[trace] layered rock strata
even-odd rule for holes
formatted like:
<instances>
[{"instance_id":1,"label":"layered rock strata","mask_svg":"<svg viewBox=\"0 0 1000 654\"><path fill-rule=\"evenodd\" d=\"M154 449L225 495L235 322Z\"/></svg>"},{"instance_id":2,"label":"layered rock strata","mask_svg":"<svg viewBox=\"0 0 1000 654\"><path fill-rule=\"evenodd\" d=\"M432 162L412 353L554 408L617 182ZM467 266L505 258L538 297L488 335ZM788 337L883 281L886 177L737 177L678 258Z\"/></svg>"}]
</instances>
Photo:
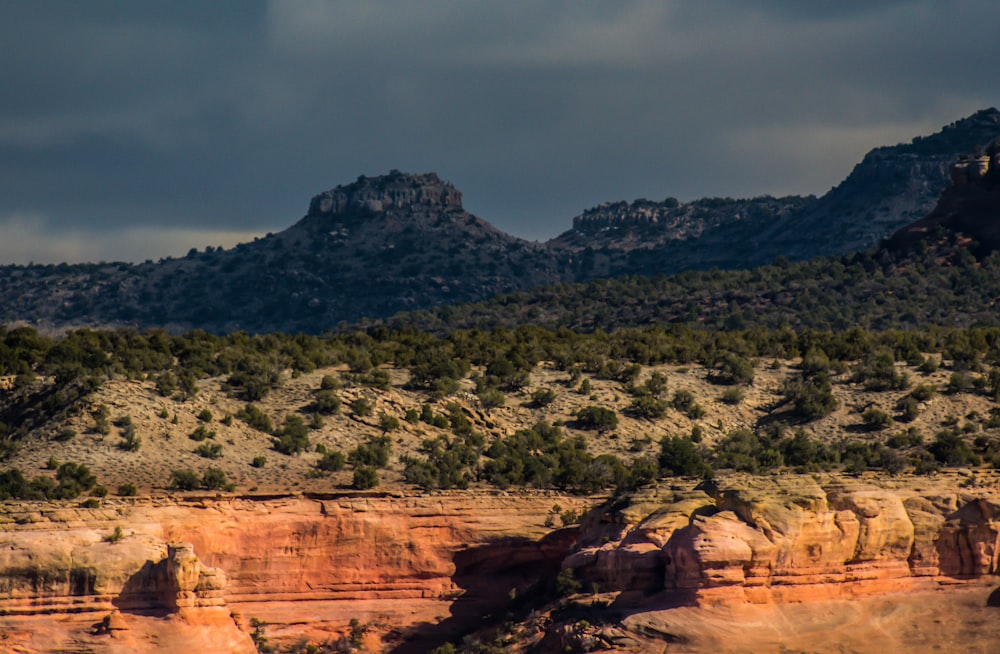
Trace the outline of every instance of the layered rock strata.
<instances>
[{"instance_id":1,"label":"layered rock strata","mask_svg":"<svg viewBox=\"0 0 1000 654\"><path fill-rule=\"evenodd\" d=\"M1000 550L1000 489L994 480L987 486L960 488L956 480L885 481L802 475L761 478L734 476L719 482L663 487L638 494L626 504L595 512L587 526L580 548L563 563L608 591L645 590L675 591L699 601L760 602L833 598L901 589L921 578L971 579L997 573Z\"/></svg>"},{"instance_id":2,"label":"layered rock strata","mask_svg":"<svg viewBox=\"0 0 1000 654\"><path fill-rule=\"evenodd\" d=\"M111 651L127 640L138 651L162 651L152 642L191 642L194 627L206 626L218 643L212 651L253 651L249 636L252 618L267 622L270 642L337 642L347 631L352 618L368 625L377 643L383 636L394 642L435 642L450 634L460 634L506 599L510 589L555 571L573 543L575 529L552 529L554 505L582 513L593 502L549 493L515 495L489 493L379 494L318 497L227 498L203 497L106 500L102 508L90 509L50 503L7 503L0 518L0 630L25 634L24 651L74 650ZM39 645L41 634L62 634L55 644Z\"/></svg>"}]
</instances>

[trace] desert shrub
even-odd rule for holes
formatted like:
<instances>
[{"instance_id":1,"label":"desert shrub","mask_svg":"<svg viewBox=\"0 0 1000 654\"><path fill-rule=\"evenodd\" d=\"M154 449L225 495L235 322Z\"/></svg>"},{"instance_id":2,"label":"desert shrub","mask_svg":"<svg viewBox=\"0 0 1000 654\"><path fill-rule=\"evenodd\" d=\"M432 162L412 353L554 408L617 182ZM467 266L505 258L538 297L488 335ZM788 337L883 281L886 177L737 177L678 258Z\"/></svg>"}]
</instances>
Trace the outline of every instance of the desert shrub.
<instances>
[{"instance_id":1,"label":"desert shrub","mask_svg":"<svg viewBox=\"0 0 1000 654\"><path fill-rule=\"evenodd\" d=\"M725 389L720 398L723 403L730 405L736 405L743 401L745 397L745 393L743 389L739 387Z\"/></svg>"},{"instance_id":2,"label":"desert shrub","mask_svg":"<svg viewBox=\"0 0 1000 654\"><path fill-rule=\"evenodd\" d=\"M898 449L902 449L923 446L923 437L915 427L910 428L892 435L887 441L886 445L891 448Z\"/></svg>"},{"instance_id":3,"label":"desert shrub","mask_svg":"<svg viewBox=\"0 0 1000 654\"><path fill-rule=\"evenodd\" d=\"M865 428L873 431L885 429L891 425L893 421L892 417L886 412L875 407L872 407L865 410L862 414L862 421Z\"/></svg>"},{"instance_id":4,"label":"desert shrub","mask_svg":"<svg viewBox=\"0 0 1000 654\"><path fill-rule=\"evenodd\" d=\"M213 415L209 409L205 407L197 416L197 420L204 422L211 422L213 419Z\"/></svg>"},{"instance_id":5,"label":"desert shrub","mask_svg":"<svg viewBox=\"0 0 1000 654\"><path fill-rule=\"evenodd\" d=\"M88 466L71 462L60 464L56 474L57 485L52 496L58 499L73 499L92 489L96 485L97 479L91 472Z\"/></svg>"},{"instance_id":6,"label":"desert shrub","mask_svg":"<svg viewBox=\"0 0 1000 654\"><path fill-rule=\"evenodd\" d=\"M337 377L328 374L321 377L320 390L339 390L341 387L341 382Z\"/></svg>"},{"instance_id":7,"label":"desert shrub","mask_svg":"<svg viewBox=\"0 0 1000 654\"><path fill-rule=\"evenodd\" d=\"M261 432L268 433L273 433L274 429L271 418L257 406L253 404L247 404L241 411L237 413L237 417L249 426Z\"/></svg>"},{"instance_id":8,"label":"desert shrub","mask_svg":"<svg viewBox=\"0 0 1000 654\"><path fill-rule=\"evenodd\" d=\"M899 400L896 407L899 412L895 419L901 422L911 422L917 418L919 414L919 402L911 396L905 396Z\"/></svg>"},{"instance_id":9,"label":"desert shrub","mask_svg":"<svg viewBox=\"0 0 1000 654\"><path fill-rule=\"evenodd\" d=\"M298 454L306 450L310 445L309 430L302 417L296 414L291 414L286 417L284 425L281 431L277 434L273 444L274 449L279 452L288 455L293 455Z\"/></svg>"},{"instance_id":10,"label":"desert shrub","mask_svg":"<svg viewBox=\"0 0 1000 654\"><path fill-rule=\"evenodd\" d=\"M418 451L423 457L409 456L403 459L405 481L427 490L436 488L447 489L455 488L464 489L474 480L476 467L479 461L483 438L473 434L462 438L451 439L444 437L424 440Z\"/></svg>"},{"instance_id":11,"label":"desert shrub","mask_svg":"<svg viewBox=\"0 0 1000 654\"><path fill-rule=\"evenodd\" d=\"M609 431L617 428L618 422L617 414L613 410L603 407L595 406L591 405L580 409L576 413L576 423L578 427L582 429L595 430L602 432Z\"/></svg>"},{"instance_id":12,"label":"desert shrub","mask_svg":"<svg viewBox=\"0 0 1000 654\"><path fill-rule=\"evenodd\" d=\"M119 449L129 452L134 452L139 450L141 446L141 439L138 435L135 426L132 424L128 424L122 431L121 435L122 439L118 444Z\"/></svg>"},{"instance_id":13,"label":"desert shrub","mask_svg":"<svg viewBox=\"0 0 1000 654\"><path fill-rule=\"evenodd\" d=\"M170 371L166 371L158 376L155 382L156 388L159 394L164 397L169 397L178 389L178 381L176 375Z\"/></svg>"},{"instance_id":14,"label":"desert shrub","mask_svg":"<svg viewBox=\"0 0 1000 654\"><path fill-rule=\"evenodd\" d=\"M933 384L927 385L922 384L915 386L908 395L918 402L925 402L933 397L936 392L936 388Z\"/></svg>"},{"instance_id":15,"label":"desert shrub","mask_svg":"<svg viewBox=\"0 0 1000 654\"><path fill-rule=\"evenodd\" d=\"M838 456L822 442L812 439L801 429L797 429L793 435L780 440L778 447L785 464L808 470L823 469L836 462Z\"/></svg>"},{"instance_id":16,"label":"desert shrub","mask_svg":"<svg viewBox=\"0 0 1000 654\"><path fill-rule=\"evenodd\" d=\"M828 377L823 373L807 379L794 379L786 381L783 388L784 401L793 403L793 410L795 414L809 420L814 420L830 414L837 408L838 403L832 392L832 386Z\"/></svg>"},{"instance_id":17,"label":"desert shrub","mask_svg":"<svg viewBox=\"0 0 1000 654\"><path fill-rule=\"evenodd\" d=\"M312 408L315 412L326 415L332 415L338 413L341 405L341 399L335 394L333 390L325 389L316 392Z\"/></svg>"},{"instance_id":18,"label":"desert shrub","mask_svg":"<svg viewBox=\"0 0 1000 654\"><path fill-rule=\"evenodd\" d=\"M667 378L663 373L657 372L653 372L643 385L640 388L642 393L658 398L666 392L667 388Z\"/></svg>"},{"instance_id":19,"label":"desert shrub","mask_svg":"<svg viewBox=\"0 0 1000 654\"><path fill-rule=\"evenodd\" d=\"M946 391L953 394L958 393L965 392L972 388L972 381L970 377L964 373L959 371L955 371L950 375L949 380L946 386Z\"/></svg>"},{"instance_id":20,"label":"desert shrub","mask_svg":"<svg viewBox=\"0 0 1000 654\"><path fill-rule=\"evenodd\" d=\"M936 461L948 466L959 467L970 465L979 465L981 461L979 456L975 454L958 431L950 429L941 431L936 434L935 439L927 448Z\"/></svg>"},{"instance_id":21,"label":"desert shrub","mask_svg":"<svg viewBox=\"0 0 1000 654\"><path fill-rule=\"evenodd\" d=\"M194 449L194 453L204 458L213 459L218 459L222 457L222 445L218 443L203 443Z\"/></svg>"},{"instance_id":22,"label":"desert shrub","mask_svg":"<svg viewBox=\"0 0 1000 654\"><path fill-rule=\"evenodd\" d=\"M373 406L371 401L365 397L358 397L350 403L351 410L357 417L366 417L371 415L373 411Z\"/></svg>"},{"instance_id":23,"label":"desert shrub","mask_svg":"<svg viewBox=\"0 0 1000 654\"><path fill-rule=\"evenodd\" d=\"M118 496L127 497L135 496L137 493L137 489L135 485L131 483L125 483L118 486L117 491Z\"/></svg>"},{"instance_id":24,"label":"desert shrub","mask_svg":"<svg viewBox=\"0 0 1000 654\"><path fill-rule=\"evenodd\" d=\"M765 471L783 465L784 461L780 450L772 435L759 434L747 429L737 429L727 435L717 443L713 451L717 468L727 468L754 473Z\"/></svg>"},{"instance_id":25,"label":"desert shrub","mask_svg":"<svg viewBox=\"0 0 1000 654\"><path fill-rule=\"evenodd\" d=\"M231 491L235 488L234 484L229 483L226 473L222 470L217 468L209 468L204 472L200 482L201 487L208 490L222 490Z\"/></svg>"},{"instance_id":26,"label":"desert shrub","mask_svg":"<svg viewBox=\"0 0 1000 654\"><path fill-rule=\"evenodd\" d=\"M657 420L663 418L667 412L667 403L659 399L652 395L641 395L632 402L629 408L632 413L638 417L649 420Z\"/></svg>"},{"instance_id":27,"label":"desert shrub","mask_svg":"<svg viewBox=\"0 0 1000 654\"><path fill-rule=\"evenodd\" d=\"M476 394L483 408L487 410L504 406L506 402L506 397L502 392L495 388L486 388Z\"/></svg>"},{"instance_id":28,"label":"desert shrub","mask_svg":"<svg viewBox=\"0 0 1000 654\"><path fill-rule=\"evenodd\" d=\"M250 465L255 468L262 468L266 465L267 461L266 457L262 455L259 455L254 457Z\"/></svg>"},{"instance_id":29,"label":"desert shrub","mask_svg":"<svg viewBox=\"0 0 1000 654\"><path fill-rule=\"evenodd\" d=\"M77 435L77 431L75 429L68 427L64 427L59 430L53 438L56 442L65 442L73 439Z\"/></svg>"},{"instance_id":30,"label":"desert shrub","mask_svg":"<svg viewBox=\"0 0 1000 654\"><path fill-rule=\"evenodd\" d=\"M347 458L348 462L353 466L362 467L385 468L388 464L391 453L391 442L388 436L383 435L369 438L367 442L360 444L350 451Z\"/></svg>"},{"instance_id":31,"label":"desert shrub","mask_svg":"<svg viewBox=\"0 0 1000 654\"><path fill-rule=\"evenodd\" d=\"M853 380L862 383L867 391L906 390L910 385L909 377L905 371L898 371L895 366L895 359L893 354L889 349L879 348L867 355L855 368L853 374Z\"/></svg>"},{"instance_id":32,"label":"desert shrub","mask_svg":"<svg viewBox=\"0 0 1000 654\"><path fill-rule=\"evenodd\" d=\"M660 474L679 476L692 476L701 477L711 472L711 467L707 464L697 446L689 439L679 437L665 436L660 443L660 451L658 459L658 470Z\"/></svg>"},{"instance_id":33,"label":"desert shrub","mask_svg":"<svg viewBox=\"0 0 1000 654\"><path fill-rule=\"evenodd\" d=\"M627 471L615 457L594 457L588 453L584 440L580 437L564 439L560 429L544 422L539 422L530 429L522 429L507 437L495 440L485 452L490 460L483 465L482 474L487 481L501 488L513 486L555 487L576 492L589 493L609 486L622 484L627 478Z\"/></svg>"},{"instance_id":34,"label":"desert shrub","mask_svg":"<svg viewBox=\"0 0 1000 654\"><path fill-rule=\"evenodd\" d=\"M568 567L562 569L557 575L555 584L556 592L559 596L567 596L579 593L582 588L581 582L576 579L573 569Z\"/></svg>"},{"instance_id":35,"label":"desert shrub","mask_svg":"<svg viewBox=\"0 0 1000 654\"><path fill-rule=\"evenodd\" d=\"M383 433L391 432L400 429L400 421L396 417L383 413L379 417L379 426Z\"/></svg>"},{"instance_id":36,"label":"desert shrub","mask_svg":"<svg viewBox=\"0 0 1000 654\"><path fill-rule=\"evenodd\" d=\"M554 402L556 398L556 392L550 388L539 388L534 391L531 396L532 404L537 408L542 408L548 406Z\"/></svg>"},{"instance_id":37,"label":"desert shrub","mask_svg":"<svg viewBox=\"0 0 1000 654\"><path fill-rule=\"evenodd\" d=\"M195 490L199 488L201 482L199 477L195 471L191 469L178 469L171 472L171 487L177 490Z\"/></svg>"},{"instance_id":38,"label":"desert shrub","mask_svg":"<svg viewBox=\"0 0 1000 654\"><path fill-rule=\"evenodd\" d=\"M752 362L739 355L733 354L729 354L723 360L712 379L717 383L729 385L741 384L742 385L749 384L753 381L754 375L754 366Z\"/></svg>"},{"instance_id":39,"label":"desert shrub","mask_svg":"<svg viewBox=\"0 0 1000 654\"><path fill-rule=\"evenodd\" d=\"M189 439L199 442L209 439L214 439L216 436L216 432L212 430L208 430L204 425L200 425L189 434Z\"/></svg>"},{"instance_id":40,"label":"desert shrub","mask_svg":"<svg viewBox=\"0 0 1000 654\"><path fill-rule=\"evenodd\" d=\"M345 467L346 459L343 453L338 451L334 451L332 452L326 452L318 462L317 461L316 467L321 470L327 472L334 472L342 470Z\"/></svg>"},{"instance_id":41,"label":"desert shrub","mask_svg":"<svg viewBox=\"0 0 1000 654\"><path fill-rule=\"evenodd\" d=\"M355 469L352 481L352 488L359 490L365 490L377 487L379 484L379 476L377 470L373 467L363 465Z\"/></svg>"}]
</instances>

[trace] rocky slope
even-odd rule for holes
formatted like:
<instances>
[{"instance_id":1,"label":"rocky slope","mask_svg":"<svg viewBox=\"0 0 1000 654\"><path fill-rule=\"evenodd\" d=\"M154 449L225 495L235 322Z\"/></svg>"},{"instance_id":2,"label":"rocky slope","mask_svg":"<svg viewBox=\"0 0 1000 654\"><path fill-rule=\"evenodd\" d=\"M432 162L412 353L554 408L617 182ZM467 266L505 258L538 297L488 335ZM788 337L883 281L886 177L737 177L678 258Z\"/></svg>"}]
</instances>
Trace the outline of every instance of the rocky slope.
<instances>
[{"instance_id":1,"label":"rocky slope","mask_svg":"<svg viewBox=\"0 0 1000 654\"><path fill-rule=\"evenodd\" d=\"M676 651L711 651L714 640L691 625L720 611L794 611L788 603L846 611L840 599L880 595L904 605L925 593L929 602L965 601L974 594L982 608L989 590L982 582L997 572L1000 549L1000 492L996 475L985 474L970 483L957 476L884 479L829 476L727 477L708 484L674 479L593 509L581 528L553 528L548 520L553 503L581 510L593 502L545 493L364 494L321 497L167 497L106 501L96 510L51 503L6 503L0 528L2 587L0 591L0 651L186 651L253 652L250 634L279 646L306 641L333 647L364 646L368 651L423 652L504 619L515 595L567 568L589 587L517 622L508 613L504 651ZM954 623L937 624L929 642L946 642L972 627L980 630L966 645L998 635L994 626L968 624L981 616L956 616L939 607ZM775 627L794 643L818 624L786 622ZM836 651L852 634L841 634L826 642L813 642L809 651ZM762 625L749 624L742 645L750 647ZM720 651L754 651L730 642ZM871 628L871 618L859 621L858 628ZM910 634L892 635L903 646Z\"/></svg>"},{"instance_id":2,"label":"rocky slope","mask_svg":"<svg viewBox=\"0 0 1000 654\"><path fill-rule=\"evenodd\" d=\"M161 326L172 330L321 332L363 317L385 317L400 311L481 300L505 293L547 285L624 275L672 273L686 269L745 268L773 261L778 256L795 259L857 251L928 212L947 183L947 169L957 157L1000 136L1000 112L990 108L958 121L936 134L906 144L872 150L844 182L821 198L704 199L684 204L673 200L606 203L575 218L573 229L544 244L528 242L502 232L462 208L460 192L433 174L413 175L393 171L381 177L364 177L315 196L305 217L288 229L227 250L210 248L156 263L0 267L0 321L27 321L49 329L104 325Z\"/></svg>"},{"instance_id":3,"label":"rocky slope","mask_svg":"<svg viewBox=\"0 0 1000 654\"><path fill-rule=\"evenodd\" d=\"M587 273L594 277L618 274L656 274L708 268L741 269L769 263L779 256L792 260L851 253L874 246L881 239L930 212L949 182L949 168L959 157L1000 137L1000 111L990 108L956 122L931 135L914 139L911 143L877 148L868 153L843 182L821 197L763 197L745 200L727 198L703 199L684 204L672 199L662 202L606 203L575 217L573 229L548 242L553 247L581 251L589 247Z\"/></svg>"}]
</instances>

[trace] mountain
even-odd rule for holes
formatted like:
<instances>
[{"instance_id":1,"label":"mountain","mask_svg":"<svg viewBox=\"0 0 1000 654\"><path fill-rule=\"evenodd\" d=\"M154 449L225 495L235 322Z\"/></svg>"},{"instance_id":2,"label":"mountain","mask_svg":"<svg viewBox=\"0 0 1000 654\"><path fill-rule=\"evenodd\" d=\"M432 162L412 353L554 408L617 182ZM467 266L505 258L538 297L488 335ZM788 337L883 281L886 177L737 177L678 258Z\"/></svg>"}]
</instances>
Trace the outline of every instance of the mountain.
<instances>
[{"instance_id":1,"label":"mountain","mask_svg":"<svg viewBox=\"0 0 1000 654\"><path fill-rule=\"evenodd\" d=\"M384 176L364 177L314 196L306 215L288 229L227 250L211 248L158 262L0 267L0 322L27 322L48 329L87 326L165 327L173 332L198 328L214 332L321 332L363 317L379 319L401 312L468 303L545 286L629 275L654 275L712 268L743 269L784 258L793 260L857 251L930 211L948 181L948 167L961 154L987 145L1000 136L1000 111L988 109L956 122L933 135L870 152L845 181L822 197L708 198L684 204L676 200L605 203L578 216L569 231L545 243L533 243L503 232L463 209L460 191L434 174L405 174L395 170ZM678 296L668 302L684 304L683 314L699 314L690 297ZM562 308L548 307L537 311L558 313ZM587 321L600 326L596 314Z\"/></svg>"},{"instance_id":2,"label":"mountain","mask_svg":"<svg viewBox=\"0 0 1000 654\"><path fill-rule=\"evenodd\" d=\"M1000 138L1000 111L992 107L955 122L932 135L913 139L910 143L876 148L867 154L844 181L820 198L793 196L775 198L767 196L744 200L713 198L681 203L671 197L661 203L642 199L630 203L606 203L588 210L574 219L573 228L547 243L555 249L586 253L589 263L577 278L582 280L625 274L667 274L692 269L741 269L769 263L780 257L796 261L824 255L842 255L872 247L894 231L928 214L949 182L948 171L957 158Z\"/></svg>"},{"instance_id":3,"label":"mountain","mask_svg":"<svg viewBox=\"0 0 1000 654\"><path fill-rule=\"evenodd\" d=\"M442 332L457 329L487 329L532 324L550 328L563 327L584 331L609 330L651 323L688 325L719 329L772 328L846 330L855 327L877 330L939 326L1000 327L996 308L1000 292L1000 147L997 143L982 154L967 155L950 167L951 184L928 215L896 231L876 248L837 257L828 256L792 263L784 260L746 270L688 271L670 276L625 276L591 282L531 289L478 303L400 314L383 322L391 328Z\"/></svg>"},{"instance_id":4,"label":"mountain","mask_svg":"<svg viewBox=\"0 0 1000 654\"><path fill-rule=\"evenodd\" d=\"M570 280L552 252L545 247L504 233L462 209L461 192L432 174L409 175L394 171L382 177L363 177L313 197L307 214L287 230L226 250L212 248L156 263L40 266L11 266L0 269L0 296L4 321L27 320L46 327L120 325L163 326L174 331L199 327L213 332L246 331L321 332L346 319L389 315L402 310L478 300L502 293Z\"/></svg>"}]
</instances>

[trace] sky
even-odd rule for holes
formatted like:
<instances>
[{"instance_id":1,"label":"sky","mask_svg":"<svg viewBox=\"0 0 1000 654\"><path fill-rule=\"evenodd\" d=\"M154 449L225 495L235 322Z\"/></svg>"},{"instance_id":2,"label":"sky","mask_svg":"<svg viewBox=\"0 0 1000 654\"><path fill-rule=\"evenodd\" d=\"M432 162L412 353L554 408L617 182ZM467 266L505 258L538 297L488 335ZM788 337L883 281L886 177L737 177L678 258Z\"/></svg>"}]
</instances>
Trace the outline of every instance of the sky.
<instances>
[{"instance_id":1,"label":"sky","mask_svg":"<svg viewBox=\"0 0 1000 654\"><path fill-rule=\"evenodd\" d=\"M313 195L368 174L435 171L462 191L467 209L514 235L542 241L569 228L573 217L601 201L826 193L873 147L904 142L999 102L1000 71L994 26L1000 25L1000 4L994 0L476 0L220 0L204 1L0 0L0 263L159 259L209 245L226 246L290 226L304 214Z\"/></svg>"}]
</instances>

